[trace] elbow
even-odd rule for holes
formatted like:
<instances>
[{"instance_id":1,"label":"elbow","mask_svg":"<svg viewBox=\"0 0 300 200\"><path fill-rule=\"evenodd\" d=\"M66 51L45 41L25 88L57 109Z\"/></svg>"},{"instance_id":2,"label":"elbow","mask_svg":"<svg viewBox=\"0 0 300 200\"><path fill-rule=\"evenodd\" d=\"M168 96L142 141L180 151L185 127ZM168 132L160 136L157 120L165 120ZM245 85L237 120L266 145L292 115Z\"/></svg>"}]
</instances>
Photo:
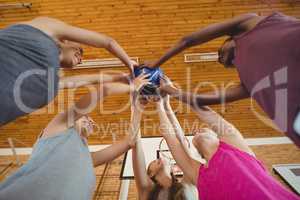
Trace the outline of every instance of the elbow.
<instances>
[{"instance_id":1,"label":"elbow","mask_svg":"<svg viewBox=\"0 0 300 200\"><path fill-rule=\"evenodd\" d=\"M253 13L248 13L244 14L245 16L246 17L251 18L256 17L259 15L257 13L251 12Z\"/></svg>"},{"instance_id":2,"label":"elbow","mask_svg":"<svg viewBox=\"0 0 300 200\"><path fill-rule=\"evenodd\" d=\"M242 15L241 14L242 20L242 22L249 20L253 18L258 17L258 14L256 13L247 13Z\"/></svg>"},{"instance_id":3,"label":"elbow","mask_svg":"<svg viewBox=\"0 0 300 200\"><path fill-rule=\"evenodd\" d=\"M183 37L180 41L180 43L185 47L190 47L194 45L195 45L195 41L193 37L191 36L187 36Z\"/></svg>"},{"instance_id":4,"label":"elbow","mask_svg":"<svg viewBox=\"0 0 300 200\"><path fill-rule=\"evenodd\" d=\"M115 46L117 42L112 38L108 37L107 36L105 44L105 48L109 51L112 51L110 50L114 49Z\"/></svg>"}]
</instances>

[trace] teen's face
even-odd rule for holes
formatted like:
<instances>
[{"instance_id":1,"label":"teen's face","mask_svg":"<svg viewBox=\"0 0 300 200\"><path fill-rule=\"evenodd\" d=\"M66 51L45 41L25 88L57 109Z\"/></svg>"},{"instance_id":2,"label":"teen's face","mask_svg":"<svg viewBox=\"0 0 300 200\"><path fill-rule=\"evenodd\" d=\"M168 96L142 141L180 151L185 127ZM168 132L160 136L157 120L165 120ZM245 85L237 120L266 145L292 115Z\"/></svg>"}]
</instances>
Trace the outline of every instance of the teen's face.
<instances>
[{"instance_id":1,"label":"teen's face","mask_svg":"<svg viewBox=\"0 0 300 200\"><path fill-rule=\"evenodd\" d=\"M82 59L83 51L79 44L72 42L67 42L69 41L61 43L61 47L60 62L61 67L66 68L70 68L75 66L81 63Z\"/></svg>"},{"instance_id":2,"label":"teen's face","mask_svg":"<svg viewBox=\"0 0 300 200\"><path fill-rule=\"evenodd\" d=\"M222 45L218 51L219 57L219 63L223 64L226 68L233 67L234 67L233 62L234 58L235 44L234 40L230 39L226 41L225 41L223 45Z\"/></svg>"},{"instance_id":3,"label":"teen's face","mask_svg":"<svg viewBox=\"0 0 300 200\"><path fill-rule=\"evenodd\" d=\"M161 172L164 171L165 164L164 163L162 159L157 159L153 161L149 164L148 169L149 174L147 174L151 177L155 178L156 175Z\"/></svg>"}]
</instances>

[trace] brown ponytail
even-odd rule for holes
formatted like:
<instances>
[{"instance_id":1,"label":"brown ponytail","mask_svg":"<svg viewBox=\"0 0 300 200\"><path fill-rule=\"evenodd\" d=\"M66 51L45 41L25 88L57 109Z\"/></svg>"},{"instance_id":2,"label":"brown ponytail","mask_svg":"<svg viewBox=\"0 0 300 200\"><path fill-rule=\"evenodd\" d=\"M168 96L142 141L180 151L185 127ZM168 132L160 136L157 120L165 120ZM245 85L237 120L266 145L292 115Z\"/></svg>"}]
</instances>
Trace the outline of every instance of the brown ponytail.
<instances>
[{"instance_id":1,"label":"brown ponytail","mask_svg":"<svg viewBox=\"0 0 300 200\"><path fill-rule=\"evenodd\" d=\"M172 180L172 184L170 188L169 189L168 196L168 200L186 200L184 193L184 189L182 183L178 182L177 178L171 173ZM153 177L152 181L154 182L154 187L151 191L149 195L148 200L157 200L160 192L162 188L156 181Z\"/></svg>"}]
</instances>

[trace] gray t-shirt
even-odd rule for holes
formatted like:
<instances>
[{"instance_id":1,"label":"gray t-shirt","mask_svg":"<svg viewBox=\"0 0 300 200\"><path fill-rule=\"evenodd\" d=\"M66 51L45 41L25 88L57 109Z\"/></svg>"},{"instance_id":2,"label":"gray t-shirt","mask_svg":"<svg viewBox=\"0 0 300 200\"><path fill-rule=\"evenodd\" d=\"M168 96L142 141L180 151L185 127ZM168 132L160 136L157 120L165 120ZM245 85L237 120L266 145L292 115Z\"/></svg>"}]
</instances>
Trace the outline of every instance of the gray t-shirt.
<instances>
[{"instance_id":1,"label":"gray t-shirt","mask_svg":"<svg viewBox=\"0 0 300 200\"><path fill-rule=\"evenodd\" d=\"M15 173L0 184L0 200L82 200L90 200L94 191L96 182L93 165L90 153L87 146L74 128L71 128L66 131L56 136L49 138L39 139L35 146L30 159Z\"/></svg>"},{"instance_id":2,"label":"gray t-shirt","mask_svg":"<svg viewBox=\"0 0 300 200\"><path fill-rule=\"evenodd\" d=\"M58 46L52 38L40 30L28 25L18 24L0 30L0 105L0 126L5 124L17 118L17 117L25 115L48 104L57 95L58 83L59 55L60 51Z\"/></svg>"}]
</instances>

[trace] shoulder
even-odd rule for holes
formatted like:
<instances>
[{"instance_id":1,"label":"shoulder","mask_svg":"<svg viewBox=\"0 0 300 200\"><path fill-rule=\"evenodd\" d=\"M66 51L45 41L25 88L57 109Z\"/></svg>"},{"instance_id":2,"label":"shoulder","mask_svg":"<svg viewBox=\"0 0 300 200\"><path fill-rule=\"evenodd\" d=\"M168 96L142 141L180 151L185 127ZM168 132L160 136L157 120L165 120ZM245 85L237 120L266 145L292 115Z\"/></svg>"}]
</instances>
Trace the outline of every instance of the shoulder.
<instances>
[{"instance_id":1,"label":"shoulder","mask_svg":"<svg viewBox=\"0 0 300 200\"><path fill-rule=\"evenodd\" d=\"M20 23L32 24L36 24L49 23L50 23L51 26L51 24L56 23L64 23L64 22L58 19L45 16L38 16L40 17L32 18L34 19L28 21L22 22ZM47 25L49 25L50 24L46 24ZM45 25L45 24L42 24L44 25Z\"/></svg>"},{"instance_id":2,"label":"shoulder","mask_svg":"<svg viewBox=\"0 0 300 200\"><path fill-rule=\"evenodd\" d=\"M244 14L237 17L240 20L239 29L243 31L248 31L254 28L259 22L265 18L265 16L259 16L258 14L254 13L246 13L248 14Z\"/></svg>"},{"instance_id":3,"label":"shoulder","mask_svg":"<svg viewBox=\"0 0 300 200\"><path fill-rule=\"evenodd\" d=\"M28 21L21 22L18 24L24 24L29 25L42 31L53 38L56 39L57 32L63 27L67 25L62 21L58 19L45 16L40 16Z\"/></svg>"}]
</instances>

